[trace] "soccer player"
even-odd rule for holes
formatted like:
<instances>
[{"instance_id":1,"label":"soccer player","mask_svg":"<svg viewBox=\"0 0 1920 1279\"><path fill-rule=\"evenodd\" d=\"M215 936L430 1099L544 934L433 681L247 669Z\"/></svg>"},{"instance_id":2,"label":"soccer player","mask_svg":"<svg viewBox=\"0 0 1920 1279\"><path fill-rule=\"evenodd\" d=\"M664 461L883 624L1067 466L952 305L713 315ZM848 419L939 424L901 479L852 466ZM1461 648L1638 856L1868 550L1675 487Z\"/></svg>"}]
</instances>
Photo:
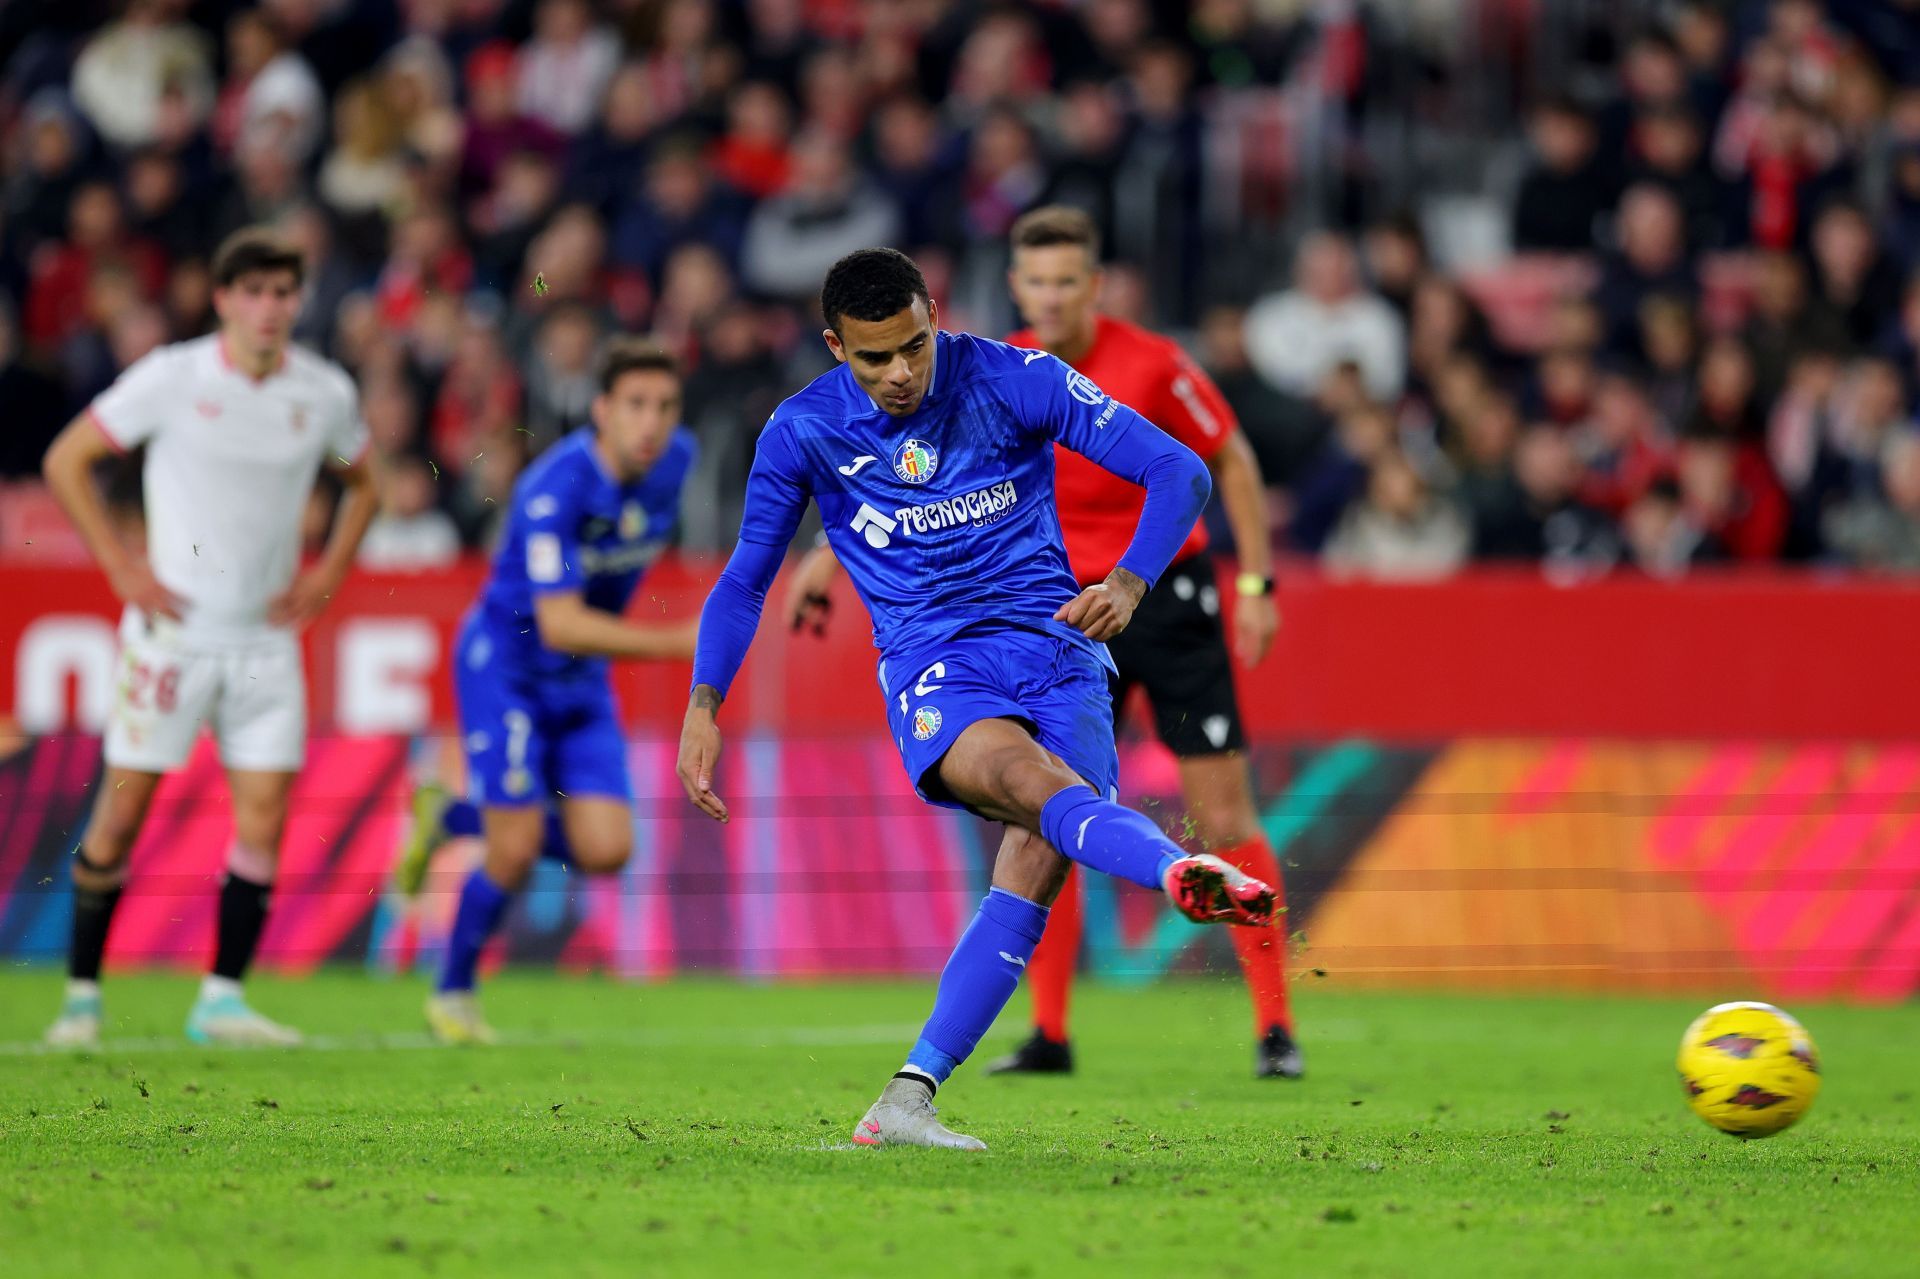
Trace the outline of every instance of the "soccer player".
<instances>
[{"instance_id":1,"label":"soccer player","mask_svg":"<svg viewBox=\"0 0 1920 1279\"><path fill-rule=\"evenodd\" d=\"M436 988L425 1005L429 1028L450 1045L494 1042L474 995L479 957L541 855L586 874L617 874L631 855L633 792L609 674L610 659L687 660L693 655L694 625L647 625L622 616L644 573L669 542L679 519L681 489L695 459L694 436L680 424L682 383L672 356L637 339L621 339L606 353L590 427L581 427L545 451L516 483L505 530L483 593L463 622L455 647L455 689L468 766L469 800L449 804L429 790L416 805L416 827L395 878L416 891L432 851L449 836L484 834L485 856L463 885Z\"/></svg>"},{"instance_id":2,"label":"soccer player","mask_svg":"<svg viewBox=\"0 0 1920 1279\"><path fill-rule=\"evenodd\" d=\"M839 365L780 406L759 438L738 546L704 606L677 771L694 805L723 823L730 814L714 783L721 742L716 717L753 636L766 596L810 497L874 622L881 690L904 767L923 800L1007 823L989 892L943 970L931 1016L904 1064L854 1129L856 1144L985 1148L939 1123L931 1099L1006 1004L1042 933L1068 859L1164 892L1189 919L1265 924L1272 920L1272 890L1214 856L1185 854L1150 821L1113 801L1117 775L1104 641L1119 633L1187 536L1211 489L1206 467L1193 453L1054 356L938 329L937 312L918 267L893 249L867 249L836 262L822 286L823 337ZM1052 495L1055 439L1147 490L1134 540L1106 580L1080 589L1068 566Z\"/></svg>"},{"instance_id":3,"label":"soccer player","mask_svg":"<svg viewBox=\"0 0 1920 1279\"><path fill-rule=\"evenodd\" d=\"M1255 457L1222 395L1175 343L1099 313L1099 236L1092 219L1077 209L1053 205L1028 212L1013 226L1009 285L1027 327L1006 339L1015 346L1049 351L1160 426L1207 461L1233 533L1238 561L1235 649L1248 669L1265 658L1278 627L1263 483ZM1161 740L1178 758L1183 797L1202 841L1235 866L1272 886L1284 916L1280 866L1260 830L1244 758L1245 740L1205 528L1196 522L1160 582L1143 598L1130 626L1108 643L1120 675L1113 692L1116 721L1133 686L1144 686ZM1055 489L1068 559L1082 586L1105 580L1127 547L1143 506L1143 491L1061 444L1056 449ZM1071 871L1027 970L1035 1023L1032 1036L1014 1052L988 1065L987 1073L1072 1071L1066 1016L1083 925L1081 886ZM1283 920L1270 927L1228 930L1253 999L1256 1076L1299 1078L1304 1064L1292 1036L1286 977ZM820 623L825 591L837 567L829 548L808 554L788 591L793 624Z\"/></svg>"},{"instance_id":4,"label":"soccer player","mask_svg":"<svg viewBox=\"0 0 1920 1279\"><path fill-rule=\"evenodd\" d=\"M128 859L163 775L184 764L203 724L211 727L228 778L234 831L220 890L215 957L185 1027L196 1043L297 1045L300 1034L251 1010L240 986L264 927L293 782L305 758L306 694L297 630L320 613L344 579L375 509L374 481L353 381L338 367L289 343L301 302L303 263L297 251L255 228L229 237L213 259L216 334L158 349L135 363L54 441L44 460L45 478L126 608L121 623L120 677L104 744L105 767L92 813L73 862L74 907L65 1002L46 1039L54 1045L97 1045L103 1020L99 975L110 926L126 880ZM92 476L98 461L145 444L143 483L147 544L144 556L120 544ZM346 487L319 563L297 574L302 514L321 466L334 470Z\"/></svg>"}]
</instances>

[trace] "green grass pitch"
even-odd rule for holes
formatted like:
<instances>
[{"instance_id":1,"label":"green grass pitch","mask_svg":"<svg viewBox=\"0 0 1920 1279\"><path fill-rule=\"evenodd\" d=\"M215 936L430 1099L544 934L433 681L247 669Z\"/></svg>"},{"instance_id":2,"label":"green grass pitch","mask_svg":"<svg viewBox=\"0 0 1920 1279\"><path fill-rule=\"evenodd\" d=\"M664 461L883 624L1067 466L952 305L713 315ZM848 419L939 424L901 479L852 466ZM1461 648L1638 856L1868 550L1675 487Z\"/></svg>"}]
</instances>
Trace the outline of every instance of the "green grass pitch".
<instances>
[{"instance_id":1,"label":"green grass pitch","mask_svg":"<svg viewBox=\"0 0 1920 1279\"><path fill-rule=\"evenodd\" d=\"M1684 1109L1671 1065L1677 1037L1701 1001L1341 994L1336 978L1302 992L1299 1012L1311 1075L1304 1083L1254 1082L1242 995L1227 980L1083 991L1077 1005L1077 1078L1000 1080L964 1068L940 1098L947 1119L990 1143L988 1155L846 1148L850 1128L900 1059L930 999L930 983L752 987L690 982L646 987L540 975L505 976L486 992L491 1017L517 1041L488 1051L425 1048L416 1028L422 985L346 974L254 985L257 1004L325 1039L316 1050L283 1053L194 1050L177 1039L192 982L158 975L108 981L113 1040L94 1057L24 1052L57 1002L58 977L43 968L0 975L0 1269L21 1276L828 1274L999 1275L1888 1275L1914 1272L1920 1177L1916 1010L1798 1007L1824 1053L1825 1090L1806 1122L1776 1139L1743 1144L1708 1130ZM982 1050L1001 1051L1018 1034L1019 1001Z\"/></svg>"}]
</instances>

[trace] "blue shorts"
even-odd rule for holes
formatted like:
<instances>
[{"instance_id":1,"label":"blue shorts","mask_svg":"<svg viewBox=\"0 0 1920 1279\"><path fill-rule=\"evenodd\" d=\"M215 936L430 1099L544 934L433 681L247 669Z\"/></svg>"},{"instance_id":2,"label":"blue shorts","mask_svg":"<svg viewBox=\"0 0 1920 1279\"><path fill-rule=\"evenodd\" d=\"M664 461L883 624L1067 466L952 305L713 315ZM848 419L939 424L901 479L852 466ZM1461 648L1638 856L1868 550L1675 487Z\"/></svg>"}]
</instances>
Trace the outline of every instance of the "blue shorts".
<instances>
[{"instance_id":1,"label":"blue shorts","mask_svg":"<svg viewBox=\"0 0 1920 1279\"><path fill-rule=\"evenodd\" d=\"M969 725L988 718L1009 718L1021 723L1044 746L1109 799L1117 795L1118 769L1110 680L1112 667L1101 660L1102 648L1031 629L995 625L970 628L947 640L915 652L890 654L880 665L879 678L888 699L889 726L908 774L921 798L940 807L967 808L948 793L936 774L940 761Z\"/></svg>"},{"instance_id":2,"label":"blue shorts","mask_svg":"<svg viewBox=\"0 0 1920 1279\"><path fill-rule=\"evenodd\" d=\"M627 763L626 742L605 668L560 677L530 676L499 657L500 644L485 626L471 616L462 626L455 643L454 686L468 767L469 797L480 806L516 807L548 804L554 796L610 798L631 804L633 795Z\"/></svg>"}]
</instances>

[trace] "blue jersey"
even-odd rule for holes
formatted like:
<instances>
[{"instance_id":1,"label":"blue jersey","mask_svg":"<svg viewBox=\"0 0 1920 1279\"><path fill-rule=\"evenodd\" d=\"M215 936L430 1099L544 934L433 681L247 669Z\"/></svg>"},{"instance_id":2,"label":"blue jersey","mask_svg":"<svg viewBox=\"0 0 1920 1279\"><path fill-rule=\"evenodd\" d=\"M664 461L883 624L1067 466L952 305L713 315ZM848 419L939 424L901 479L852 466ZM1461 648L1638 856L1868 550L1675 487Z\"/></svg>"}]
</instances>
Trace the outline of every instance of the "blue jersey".
<instances>
[{"instance_id":1,"label":"blue jersey","mask_svg":"<svg viewBox=\"0 0 1920 1279\"><path fill-rule=\"evenodd\" d=\"M623 484L609 475L597 452L593 427L579 428L545 451L517 481L492 569L472 618L502 668L526 676L556 678L605 672L608 659L557 653L540 642L533 605L538 595L578 591L588 606L616 615L623 613L645 572L667 545L679 520L680 494L697 452L693 434L684 427L677 429L662 455L645 475Z\"/></svg>"},{"instance_id":2,"label":"blue jersey","mask_svg":"<svg viewBox=\"0 0 1920 1279\"><path fill-rule=\"evenodd\" d=\"M917 653L972 624L988 621L1047 631L1081 645L1100 648L1077 630L1052 620L1056 610L1080 592L1063 547L1053 490L1055 440L1098 463L1131 433L1158 430L1056 357L967 334L938 333L930 386L917 411L903 419L890 416L862 390L846 365L838 366L780 405L762 434L748 485L741 540L785 548L810 498L818 505L829 542L873 617L875 645L887 653Z\"/></svg>"}]
</instances>

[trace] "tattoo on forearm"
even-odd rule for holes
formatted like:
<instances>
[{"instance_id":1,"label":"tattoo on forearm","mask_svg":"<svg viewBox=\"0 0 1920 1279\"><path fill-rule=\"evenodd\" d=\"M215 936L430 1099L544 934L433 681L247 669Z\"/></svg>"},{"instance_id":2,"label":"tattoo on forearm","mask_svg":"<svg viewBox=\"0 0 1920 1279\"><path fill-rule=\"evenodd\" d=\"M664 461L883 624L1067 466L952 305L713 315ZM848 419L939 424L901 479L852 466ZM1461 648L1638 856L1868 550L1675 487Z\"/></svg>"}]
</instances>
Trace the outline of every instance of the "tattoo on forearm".
<instances>
[{"instance_id":1,"label":"tattoo on forearm","mask_svg":"<svg viewBox=\"0 0 1920 1279\"><path fill-rule=\"evenodd\" d=\"M712 685L700 684L693 689L690 702L693 706L716 712L723 700L722 696Z\"/></svg>"},{"instance_id":2,"label":"tattoo on forearm","mask_svg":"<svg viewBox=\"0 0 1920 1279\"><path fill-rule=\"evenodd\" d=\"M1144 595L1147 589L1145 581L1131 572L1122 568L1116 568L1108 575L1107 584L1123 590L1137 603Z\"/></svg>"}]
</instances>

